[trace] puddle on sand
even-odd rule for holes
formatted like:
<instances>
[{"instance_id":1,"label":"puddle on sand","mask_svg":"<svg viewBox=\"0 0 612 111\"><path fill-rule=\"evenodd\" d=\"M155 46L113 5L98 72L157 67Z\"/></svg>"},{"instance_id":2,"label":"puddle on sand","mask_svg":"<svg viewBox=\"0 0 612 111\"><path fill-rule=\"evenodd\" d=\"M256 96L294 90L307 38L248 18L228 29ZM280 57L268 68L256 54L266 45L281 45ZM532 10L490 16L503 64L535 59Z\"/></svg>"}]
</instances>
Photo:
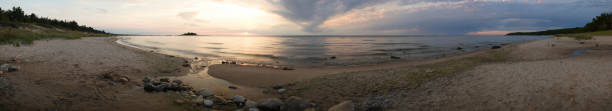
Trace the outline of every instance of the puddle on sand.
<instances>
[{"instance_id":1,"label":"puddle on sand","mask_svg":"<svg viewBox=\"0 0 612 111\"><path fill-rule=\"evenodd\" d=\"M586 48L579 48L581 49L577 49L571 52L570 55L573 56L579 55L583 54L586 50L589 50Z\"/></svg>"}]
</instances>

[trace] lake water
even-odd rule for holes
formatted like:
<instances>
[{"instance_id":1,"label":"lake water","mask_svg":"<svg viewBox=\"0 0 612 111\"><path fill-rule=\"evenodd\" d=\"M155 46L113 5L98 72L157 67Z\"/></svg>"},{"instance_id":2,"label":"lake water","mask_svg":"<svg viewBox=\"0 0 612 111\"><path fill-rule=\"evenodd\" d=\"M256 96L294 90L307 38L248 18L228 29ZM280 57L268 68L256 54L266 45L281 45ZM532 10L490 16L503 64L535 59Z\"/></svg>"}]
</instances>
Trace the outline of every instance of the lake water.
<instances>
[{"instance_id":1,"label":"lake water","mask_svg":"<svg viewBox=\"0 0 612 111\"><path fill-rule=\"evenodd\" d=\"M373 64L377 63L395 61L405 61L439 57L459 54L467 52L485 49L489 49L493 46L549 38L549 36L467 36L461 35L459 36L121 36L118 42L125 45L166 54L191 58L197 57L204 60L215 61L227 60L242 63L290 66L323 66L346 65ZM391 56L399 57L401 59L393 59ZM458 47L463 48L458 51Z\"/></svg>"}]
</instances>

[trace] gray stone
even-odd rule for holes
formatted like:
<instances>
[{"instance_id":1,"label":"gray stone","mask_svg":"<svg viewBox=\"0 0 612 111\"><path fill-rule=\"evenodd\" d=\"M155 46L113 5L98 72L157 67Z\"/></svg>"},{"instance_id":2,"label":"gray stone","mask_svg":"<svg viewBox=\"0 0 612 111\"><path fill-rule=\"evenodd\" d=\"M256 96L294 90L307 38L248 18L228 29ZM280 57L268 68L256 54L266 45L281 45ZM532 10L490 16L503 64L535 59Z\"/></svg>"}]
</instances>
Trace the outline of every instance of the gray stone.
<instances>
[{"instance_id":1,"label":"gray stone","mask_svg":"<svg viewBox=\"0 0 612 111\"><path fill-rule=\"evenodd\" d=\"M247 102L246 100L245 106L248 108L256 108L257 107L257 103L254 101L252 101L248 100Z\"/></svg>"},{"instance_id":2,"label":"gray stone","mask_svg":"<svg viewBox=\"0 0 612 111\"><path fill-rule=\"evenodd\" d=\"M311 103L298 97L292 96L286 100L285 107L285 109L288 111L303 111L309 108L315 107L313 106L315 105Z\"/></svg>"},{"instance_id":3,"label":"gray stone","mask_svg":"<svg viewBox=\"0 0 612 111\"><path fill-rule=\"evenodd\" d=\"M173 80L172 83L174 83L179 84L179 85L183 83L181 80Z\"/></svg>"},{"instance_id":4,"label":"gray stone","mask_svg":"<svg viewBox=\"0 0 612 111\"><path fill-rule=\"evenodd\" d=\"M198 91L197 90L197 94L205 97L213 96L215 94L213 92L205 88L202 89Z\"/></svg>"},{"instance_id":5,"label":"gray stone","mask_svg":"<svg viewBox=\"0 0 612 111\"><path fill-rule=\"evenodd\" d=\"M255 108L249 108L248 111L261 111L259 109Z\"/></svg>"},{"instance_id":6,"label":"gray stone","mask_svg":"<svg viewBox=\"0 0 612 111\"><path fill-rule=\"evenodd\" d=\"M155 90L155 86L151 83L145 83L144 86L144 90L148 92L153 92Z\"/></svg>"},{"instance_id":7,"label":"gray stone","mask_svg":"<svg viewBox=\"0 0 612 111\"><path fill-rule=\"evenodd\" d=\"M277 90L283 88L283 86L278 84L275 84L272 88Z\"/></svg>"},{"instance_id":8,"label":"gray stone","mask_svg":"<svg viewBox=\"0 0 612 111\"><path fill-rule=\"evenodd\" d=\"M257 106L258 109L266 111L279 111L283 108L282 107L284 104L280 99L276 98L269 98L267 99L261 100Z\"/></svg>"},{"instance_id":9,"label":"gray stone","mask_svg":"<svg viewBox=\"0 0 612 111\"><path fill-rule=\"evenodd\" d=\"M333 106L328 109L328 111L355 111L355 105L351 102L353 101L344 101L339 104Z\"/></svg>"},{"instance_id":10,"label":"gray stone","mask_svg":"<svg viewBox=\"0 0 612 111\"><path fill-rule=\"evenodd\" d=\"M144 77L142 81L142 82L146 84L147 83L153 82L152 81L150 78L146 77Z\"/></svg>"},{"instance_id":11,"label":"gray stone","mask_svg":"<svg viewBox=\"0 0 612 111\"><path fill-rule=\"evenodd\" d=\"M213 96L208 98L210 99L216 104L222 104L220 105L225 104L226 104L227 100L220 96Z\"/></svg>"},{"instance_id":12,"label":"gray stone","mask_svg":"<svg viewBox=\"0 0 612 111\"><path fill-rule=\"evenodd\" d=\"M17 71L19 68L15 66L8 64L3 64L1 65L0 66L0 71L4 72L8 72L6 73L10 72Z\"/></svg>"},{"instance_id":13,"label":"gray stone","mask_svg":"<svg viewBox=\"0 0 612 111\"><path fill-rule=\"evenodd\" d=\"M281 94L283 94L288 90L284 89L278 89L277 92Z\"/></svg>"},{"instance_id":14,"label":"gray stone","mask_svg":"<svg viewBox=\"0 0 612 111\"><path fill-rule=\"evenodd\" d=\"M170 82L170 79L168 78L162 78L158 81L165 82Z\"/></svg>"},{"instance_id":15,"label":"gray stone","mask_svg":"<svg viewBox=\"0 0 612 111\"><path fill-rule=\"evenodd\" d=\"M235 95L231 98L232 102L237 103L242 103L246 102L246 98L242 96L238 95Z\"/></svg>"},{"instance_id":16,"label":"gray stone","mask_svg":"<svg viewBox=\"0 0 612 111\"><path fill-rule=\"evenodd\" d=\"M208 107L212 107L214 104L215 103L211 100L206 99L203 101L204 105L204 106Z\"/></svg>"}]
</instances>

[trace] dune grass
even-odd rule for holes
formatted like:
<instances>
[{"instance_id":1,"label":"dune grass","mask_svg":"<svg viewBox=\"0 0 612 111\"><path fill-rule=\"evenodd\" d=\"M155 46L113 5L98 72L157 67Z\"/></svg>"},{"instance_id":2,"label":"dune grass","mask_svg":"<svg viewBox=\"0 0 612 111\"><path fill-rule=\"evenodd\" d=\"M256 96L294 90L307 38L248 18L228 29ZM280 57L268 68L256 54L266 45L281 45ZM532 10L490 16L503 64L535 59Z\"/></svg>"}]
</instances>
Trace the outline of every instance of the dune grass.
<instances>
[{"instance_id":1,"label":"dune grass","mask_svg":"<svg viewBox=\"0 0 612 111\"><path fill-rule=\"evenodd\" d=\"M609 30L607 31L588 32L584 33L568 34L564 34L554 35L557 37L568 37L573 38L577 40L589 40L593 38L595 36L612 36L612 30Z\"/></svg>"},{"instance_id":2,"label":"dune grass","mask_svg":"<svg viewBox=\"0 0 612 111\"><path fill-rule=\"evenodd\" d=\"M11 44L15 45L24 44L30 44L34 41L36 40L47 39L54 39L58 38L65 39L77 39L81 37L100 37L113 36L110 34L106 34L90 33L74 31L66 31L51 29L36 29L36 31L24 29L11 28L5 27L0 27L0 44Z\"/></svg>"}]
</instances>

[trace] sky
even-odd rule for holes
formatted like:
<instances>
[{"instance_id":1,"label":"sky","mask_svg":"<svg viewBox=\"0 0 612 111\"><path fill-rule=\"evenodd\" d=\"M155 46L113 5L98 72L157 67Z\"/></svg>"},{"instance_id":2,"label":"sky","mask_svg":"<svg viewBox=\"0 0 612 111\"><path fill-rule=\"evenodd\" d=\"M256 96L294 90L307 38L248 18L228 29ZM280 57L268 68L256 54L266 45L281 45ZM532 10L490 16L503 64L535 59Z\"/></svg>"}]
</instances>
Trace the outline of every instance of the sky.
<instances>
[{"instance_id":1,"label":"sky","mask_svg":"<svg viewBox=\"0 0 612 111\"><path fill-rule=\"evenodd\" d=\"M477 35L498 35L518 31L535 31L561 28L582 27L594 17L604 12L612 12L612 0L0 0L0 8L5 9L16 6L21 7L28 13L35 13L41 16L66 20L74 20L81 24L114 33L127 34L172 35L188 32L195 32L201 35L454 35L458 34Z\"/></svg>"}]
</instances>

